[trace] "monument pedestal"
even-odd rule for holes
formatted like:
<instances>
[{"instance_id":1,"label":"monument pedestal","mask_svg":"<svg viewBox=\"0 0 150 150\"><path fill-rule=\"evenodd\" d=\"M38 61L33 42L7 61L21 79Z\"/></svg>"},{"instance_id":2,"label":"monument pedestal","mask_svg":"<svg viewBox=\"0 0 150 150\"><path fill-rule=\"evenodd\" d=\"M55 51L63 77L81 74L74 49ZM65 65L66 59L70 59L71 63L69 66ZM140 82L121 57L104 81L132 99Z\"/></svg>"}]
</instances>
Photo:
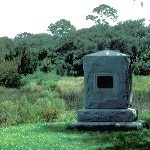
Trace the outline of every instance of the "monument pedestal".
<instances>
[{"instance_id":1,"label":"monument pedestal","mask_svg":"<svg viewBox=\"0 0 150 150\"><path fill-rule=\"evenodd\" d=\"M140 129L144 127L146 127L146 122L142 120L135 120L137 121L129 122L82 122L78 121L72 124L71 127L72 129L85 130L90 130L94 131L101 130L133 130Z\"/></svg>"},{"instance_id":2,"label":"monument pedestal","mask_svg":"<svg viewBox=\"0 0 150 150\"><path fill-rule=\"evenodd\" d=\"M137 129L141 128L145 125L145 121L137 120L138 116L136 109L129 108L131 103L132 93L132 77L130 57L129 55L124 54L108 50L101 51L91 54L84 56L83 62L84 74L84 98L85 102L84 105L84 109L79 110L77 116L77 122L72 124L72 127L79 129L93 129L91 130L109 128L115 129L117 128L132 129Z\"/></svg>"},{"instance_id":3,"label":"monument pedestal","mask_svg":"<svg viewBox=\"0 0 150 150\"><path fill-rule=\"evenodd\" d=\"M78 111L77 116L77 120L83 122L132 122L136 120L137 120L137 111L133 109L129 108L127 109L82 109Z\"/></svg>"},{"instance_id":4,"label":"monument pedestal","mask_svg":"<svg viewBox=\"0 0 150 150\"><path fill-rule=\"evenodd\" d=\"M144 127L145 126L145 122L141 120L137 120L138 114L136 110L131 108L126 108L128 109L84 109L78 110L77 117L77 119L78 121L72 124L72 127L81 130L85 129L90 130L99 130L103 129L112 130L123 129L127 130L134 129L139 129Z\"/></svg>"}]
</instances>

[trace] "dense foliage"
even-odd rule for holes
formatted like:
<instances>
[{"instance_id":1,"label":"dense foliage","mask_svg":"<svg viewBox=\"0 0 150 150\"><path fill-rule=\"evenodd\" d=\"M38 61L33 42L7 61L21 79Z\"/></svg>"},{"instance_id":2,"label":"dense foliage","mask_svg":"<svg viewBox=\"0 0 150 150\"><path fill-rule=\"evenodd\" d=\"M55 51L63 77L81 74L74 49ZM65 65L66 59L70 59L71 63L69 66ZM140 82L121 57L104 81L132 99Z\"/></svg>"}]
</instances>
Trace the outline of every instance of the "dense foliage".
<instances>
[{"instance_id":1,"label":"dense foliage","mask_svg":"<svg viewBox=\"0 0 150 150\"><path fill-rule=\"evenodd\" d=\"M48 27L51 33L53 29L53 34L38 34L24 33L17 35L14 39L10 39L7 37L0 37L0 85L4 85L8 87L18 87L22 84L20 82L21 74L25 75L34 73L36 70L40 70L44 72L49 72L55 70L59 75L82 76L83 74L82 59L84 55L105 49L116 50L123 53L131 55L132 67L134 74L139 75L150 75L150 26L145 26L145 19L135 20L128 20L124 22L119 22L116 26L111 26L108 24L100 23L90 28L82 29L76 31L69 21L63 19ZM15 79L18 82L15 85ZM60 29L62 26L62 32ZM64 28L65 24L67 26ZM60 36L60 32L62 33Z\"/></svg>"}]
</instances>

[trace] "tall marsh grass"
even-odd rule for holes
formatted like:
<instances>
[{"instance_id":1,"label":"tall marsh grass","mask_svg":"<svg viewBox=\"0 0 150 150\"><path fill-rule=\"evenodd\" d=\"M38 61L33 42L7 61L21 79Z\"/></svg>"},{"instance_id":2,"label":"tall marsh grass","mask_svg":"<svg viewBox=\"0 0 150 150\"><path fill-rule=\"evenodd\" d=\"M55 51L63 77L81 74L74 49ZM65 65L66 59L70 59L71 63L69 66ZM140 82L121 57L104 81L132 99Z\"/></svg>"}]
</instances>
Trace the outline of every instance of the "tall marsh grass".
<instances>
[{"instance_id":1,"label":"tall marsh grass","mask_svg":"<svg viewBox=\"0 0 150 150\"><path fill-rule=\"evenodd\" d=\"M37 73L23 77L22 81L25 85L18 89L14 89L10 88L0 87L0 125L12 125L26 123L46 122L53 121L61 121L74 120L76 116L76 111L84 106L84 92L83 77L77 77L79 78L71 77L61 77L53 73L47 73L37 72ZM147 116L147 114L150 114L150 77L133 76L133 107L139 111L140 116Z\"/></svg>"},{"instance_id":2,"label":"tall marsh grass","mask_svg":"<svg viewBox=\"0 0 150 150\"><path fill-rule=\"evenodd\" d=\"M60 99L57 92L53 91L56 86L58 81L61 77L54 74L46 74L39 72L36 73L32 75L29 75L23 78L23 81L25 85L21 87L18 89L14 89L10 88L0 87L0 125L12 125L28 123L46 122L51 121L58 120L59 116L65 111L65 105L64 100Z\"/></svg>"},{"instance_id":3,"label":"tall marsh grass","mask_svg":"<svg viewBox=\"0 0 150 150\"><path fill-rule=\"evenodd\" d=\"M76 78L72 77L63 77L57 84L56 90L59 94L62 99L64 99L68 109L78 109L83 107L84 99L84 92L83 94L84 88L83 81L83 77ZM139 113L146 113L146 114L150 113L150 76L133 76L133 80L132 93L133 91L132 107L133 107L139 110Z\"/></svg>"},{"instance_id":4,"label":"tall marsh grass","mask_svg":"<svg viewBox=\"0 0 150 150\"><path fill-rule=\"evenodd\" d=\"M61 98L65 100L66 106L68 110L77 109L81 108L83 105L83 98L84 100L83 93L83 77L73 78L75 77L65 77L57 83L56 91L58 92Z\"/></svg>"},{"instance_id":5,"label":"tall marsh grass","mask_svg":"<svg viewBox=\"0 0 150 150\"><path fill-rule=\"evenodd\" d=\"M133 98L132 103L133 107L137 108L139 111L139 113L144 114L150 114L150 108L149 110L150 106L150 76L133 76Z\"/></svg>"}]
</instances>

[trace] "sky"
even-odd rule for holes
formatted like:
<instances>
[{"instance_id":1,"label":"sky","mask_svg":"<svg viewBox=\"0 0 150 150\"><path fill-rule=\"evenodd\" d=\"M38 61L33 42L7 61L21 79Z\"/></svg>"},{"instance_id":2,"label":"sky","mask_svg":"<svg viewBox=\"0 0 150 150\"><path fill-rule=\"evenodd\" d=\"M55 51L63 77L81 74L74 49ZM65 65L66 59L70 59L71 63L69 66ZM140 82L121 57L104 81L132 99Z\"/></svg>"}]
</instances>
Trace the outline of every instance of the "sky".
<instances>
[{"instance_id":1,"label":"sky","mask_svg":"<svg viewBox=\"0 0 150 150\"><path fill-rule=\"evenodd\" d=\"M93 22L85 19L88 14L91 14L92 10L96 7L102 4L106 4L116 9L117 9L118 15L118 21L124 21L130 19L137 19L146 18L148 21L150 18L149 12L150 4L150 0L95 0L0 0L0 37L5 36L10 37L8 38L13 38L18 34L25 32L36 34L37 33L47 33L48 25L49 27L50 23L54 23L59 20L61 19L65 19L70 21L72 25L74 25L77 29L88 28L93 25ZM141 1L143 2L143 7L141 7Z\"/></svg>"}]
</instances>

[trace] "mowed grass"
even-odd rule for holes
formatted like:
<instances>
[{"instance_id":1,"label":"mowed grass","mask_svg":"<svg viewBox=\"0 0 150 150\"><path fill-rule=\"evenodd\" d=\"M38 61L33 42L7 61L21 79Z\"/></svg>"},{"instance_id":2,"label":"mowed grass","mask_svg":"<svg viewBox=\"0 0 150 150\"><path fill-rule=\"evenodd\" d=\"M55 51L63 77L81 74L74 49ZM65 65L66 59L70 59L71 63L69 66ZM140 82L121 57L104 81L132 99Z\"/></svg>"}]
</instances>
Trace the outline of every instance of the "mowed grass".
<instances>
[{"instance_id":1,"label":"mowed grass","mask_svg":"<svg viewBox=\"0 0 150 150\"><path fill-rule=\"evenodd\" d=\"M65 127L67 127L69 123L62 123L57 123L35 124L31 124L6 128L0 128L0 134L1 132L0 141L0 149L3 150L19 150L17 149L26 150L72 150L70 149L77 150L97 150L95 149L104 150L108 149L115 150L149 150L150 146L150 133L148 129L144 129L137 131L129 131L125 132L117 131L99 131L95 132L81 131L70 130Z\"/></svg>"},{"instance_id":2,"label":"mowed grass","mask_svg":"<svg viewBox=\"0 0 150 150\"><path fill-rule=\"evenodd\" d=\"M15 149L13 150L22 149L31 149L35 150L40 149L38 150L45 149L72 149L76 148L75 149L79 148L82 142L82 140L81 140L85 135L73 133L74 132L67 131L65 130L64 125L63 123L52 123L54 124L50 124L26 125L17 127L13 127L2 129L0 131L1 131L0 144L0 149ZM86 148L91 145L85 145L81 147Z\"/></svg>"},{"instance_id":3,"label":"mowed grass","mask_svg":"<svg viewBox=\"0 0 150 150\"><path fill-rule=\"evenodd\" d=\"M0 88L0 91L2 95L1 100L4 101L8 99L10 101L19 100L23 94L29 102L33 105L35 103L36 105L36 99L47 100L51 98L59 98L65 102L64 110L59 114L54 122L49 121L48 123L30 124L14 126L0 128L0 150L37 150L68 150L72 149L79 150L90 150L95 149L104 150L108 149L113 150L150 150L150 128L145 128L140 130L132 131L95 131L97 132L81 131L71 130L67 129L68 125L69 125L76 120L76 110L83 107L83 77L78 78L68 77L61 77L37 75L37 77L34 75L26 78L25 81L28 80L27 85L18 89L12 89ZM150 125L150 76L145 77L135 76L133 78L133 108L138 109L139 113L139 119L143 119Z\"/></svg>"},{"instance_id":4,"label":"mowed grass","mask_svg":"<svg viewBox=\"0 0 150 150\"><path fill-rule=\"evenodd\" d=\"M0 129L1 134L0 141L0 148L1 150L10 149L25 149L23 150L30 149L34 150L52 149L57 150L61 149L63 150L78 149L93 149L97 147L95 144L93 146L90 142L86 141L86 138L90 135L87 133L82 133L70 131L66 129L66 124L62 123L52 123L54 124L48 123L50 124L27 125L26 125L15 127L6 128L4 129Z\"/></svg>"}]
</instances>

